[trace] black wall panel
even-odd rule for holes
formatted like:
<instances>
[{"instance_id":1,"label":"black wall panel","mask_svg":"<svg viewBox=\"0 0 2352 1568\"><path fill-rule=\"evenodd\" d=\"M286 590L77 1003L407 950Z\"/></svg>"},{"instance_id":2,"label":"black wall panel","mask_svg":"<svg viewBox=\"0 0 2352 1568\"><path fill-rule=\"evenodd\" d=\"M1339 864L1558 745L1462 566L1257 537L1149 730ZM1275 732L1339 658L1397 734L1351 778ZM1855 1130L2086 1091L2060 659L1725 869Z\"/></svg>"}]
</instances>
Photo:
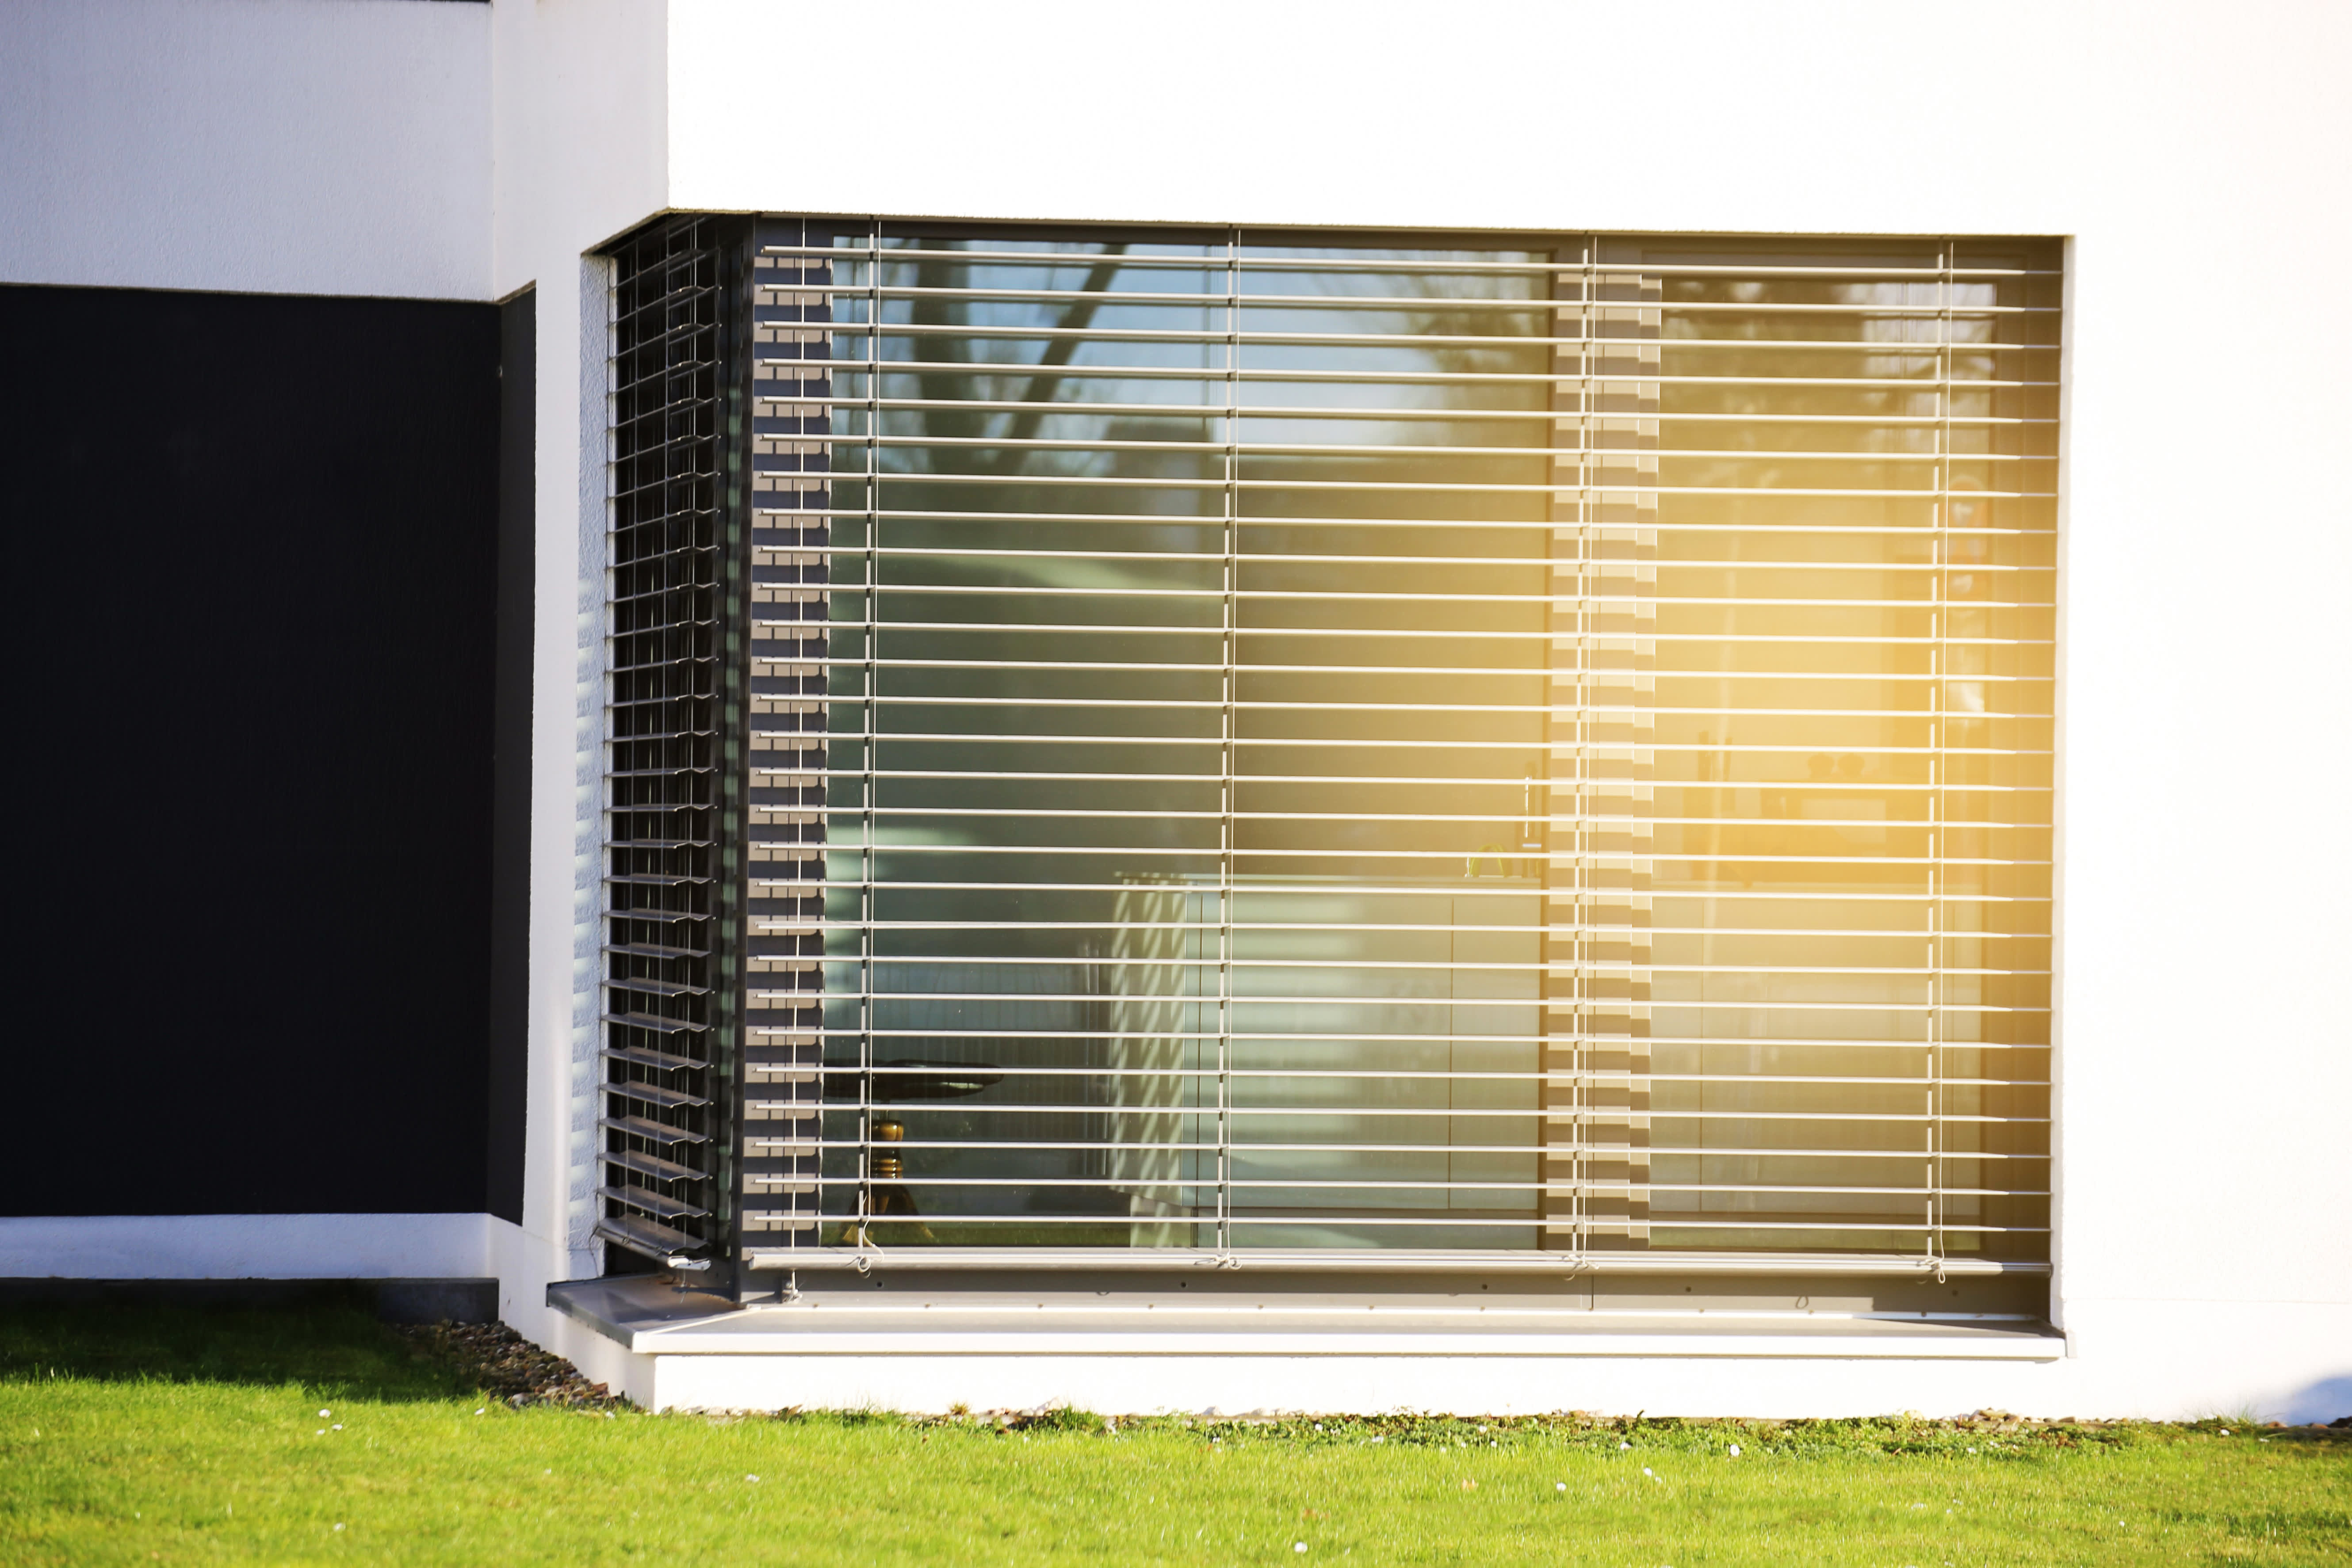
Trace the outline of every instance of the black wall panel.
<instances>
[{"instance_id":1,"label":"black wall panel","mask_svg":"<svg viewBox=\"0 0 2352 1568\"><path fill-rule=\"evenodd\" d=\"M519 1224L522 1216L527 1078L530 831L530 747L535 614L535 290L524 292L500 305L499 425L492 827L490 1033L487 1207L492 1213Z\"/></svg>"},{"instance_id":2,"label":"black wall panel","mask_svg":"<svg viewBox=\"0 0 2352 1568\"><path fill-rule=\"evenodd\" d=\"M5 1052L13 1102L0 1213L49 1215L482 1210L491 1196L493 751L499 519L499 309L488 305L58 288L0 287L0 452L5 452L6 856L14 943ZM498 1102L520 1149L520 1087Z\"/></svg>"}]
</instances>

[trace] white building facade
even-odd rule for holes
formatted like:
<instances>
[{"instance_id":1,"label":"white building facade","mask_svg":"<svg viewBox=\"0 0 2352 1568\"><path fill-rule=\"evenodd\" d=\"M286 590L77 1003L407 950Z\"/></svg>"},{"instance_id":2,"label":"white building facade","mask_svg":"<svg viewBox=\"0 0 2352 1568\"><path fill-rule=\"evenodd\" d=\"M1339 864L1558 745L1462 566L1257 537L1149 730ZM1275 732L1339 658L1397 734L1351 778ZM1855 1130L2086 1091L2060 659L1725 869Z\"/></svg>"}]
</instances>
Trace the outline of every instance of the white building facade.
<instances>
[{"instance_id":1,"label":"white building facade","mask_svg":"<svg viewBox=\"0 0 2352 1568\"><path fill-rule=\"evenodd\" d=\"M0 1275L131 1278L496 1277L507 1321L649 1406L1310 1409L1588 1410L1790 1416L2001 1408L2040 1416L2352 1413L2352 1029L2328 998L2352 937L2352 849L2335 822L2352 755L2352 654L2338 586L2352 569L2352 512L2340 484L2352 327L2326 307L2288 317L2285 262L2344 256L2352 172L2352 18L2321 5L1982 8L1963 18L1832 5L1230 7L1163 17L1073 5L781 7L707 0L462 4L404 0L104 0L21 8L7 20L0 282L47 287L533 304L526 904L512 1213L280 1212L24 1215L0 1219ZM1367 1254L1318 1270L1303 1243L1271 1263L1216 1228L1150 1267L1045 1243L944 1269L870 1233L879 1139L874 1015L866 1012L848 1215L812 1197L808 1231L780 1233L745 1303L707 1288L730 1263L664 1276L659 1239L615 1271L614 1149L662 1179L661 1144L614 1144L612 1051L611 1030L614 927L614 584L616 246L669 214L710 214L753 254L853 256L780 288L881 292L881 247L953 232L989 245L1206 246L1278 234L1298 256L1379 235L1384 255L1439 255L1593 289L1641 271L1604 240L1744 236L1750 266L1828 267L1868 239L1945 291L1912 313L1949 317L1963 274L2046 275L2052 294L2001 296L2048 317L2054 451L2028 454L2047 487L2047 807L2014 862L2046 861L2045 992L2046 1036L1953 1035L2035 1051L2012 1120L2039 1127L2013 1250L1840 1240L1734 1267L1572 1251L1531 1219L1524 1246L1434 1240L1412 1268ZM870 998L876 954L815 938L828 992ZM843 1059L815 1047L793 1082L831 1107ZM886 353L830 314L827 362ZM1940 505L1981 481L1937 444ZM1190 910L1191 892L1121 893L1121 910ZM1115 997L1096 1035L1186 1032L1119 1013ZM1656 465L1607 482L1627 494L1675 486ZM1667 1093L1664 1057L1610 1069ZM708 1134L751 1170L740 1119ZM1181 1184L1150 1161L1119 1192ZM1187 345L1242 335L1206 314ZM788 547L837 559L843 532ZM747 1214L742 1173L716 1178Z\"/></svg>"}]
</instances>

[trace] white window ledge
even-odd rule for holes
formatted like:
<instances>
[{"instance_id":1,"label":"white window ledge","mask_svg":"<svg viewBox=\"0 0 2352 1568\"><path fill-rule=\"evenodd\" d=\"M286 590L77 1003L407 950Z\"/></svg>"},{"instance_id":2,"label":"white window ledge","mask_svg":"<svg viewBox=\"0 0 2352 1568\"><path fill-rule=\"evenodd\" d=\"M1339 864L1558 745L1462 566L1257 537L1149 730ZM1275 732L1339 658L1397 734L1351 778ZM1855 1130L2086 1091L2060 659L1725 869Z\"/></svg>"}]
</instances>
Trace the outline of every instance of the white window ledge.
<instances>
[{"instance_id":1,"label":"white window ledge","mask_svg":"<svg viewBox=\"0 0 2352 1568\"><path fill-rule=\"evenodd\" d=\"M1128 1292L826 1291L787 1303L735 1308L715 1296L679 1291L655 1276L551 1284L548 1303L640 1355L822 1356L985 1355L1056 1356L1704 1357L1717 1358L2055 1361L2065 1356L2065 1340L2043 1323L2018 1319L1760 1312L1624 1312L1535 1301L1434 1293L1319 1294L1202 1299L1171 1290Z\"/></svg>"}]
</instances>

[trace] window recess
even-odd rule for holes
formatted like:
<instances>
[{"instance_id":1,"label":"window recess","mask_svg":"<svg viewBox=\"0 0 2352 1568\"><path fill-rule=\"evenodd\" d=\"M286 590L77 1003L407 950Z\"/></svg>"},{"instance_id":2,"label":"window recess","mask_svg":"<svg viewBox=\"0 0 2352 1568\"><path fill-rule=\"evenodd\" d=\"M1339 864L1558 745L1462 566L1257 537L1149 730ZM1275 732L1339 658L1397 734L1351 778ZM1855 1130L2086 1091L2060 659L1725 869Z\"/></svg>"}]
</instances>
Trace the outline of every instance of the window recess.
<instances>
[{"instance_id":1,"label":"window recess","mask_svg":"<svg viewBox=\"0 0 2352 1568\"><path fill-rule=\"evenodd\" d=\"M1790 1275L2036 1273L2048 1262L2050 841L2059 255L2055 242L1561 235L1459 238L1218 230L1031 230L761 218L738 246L740 423L741 706L713 701L711 790L742 789L740 872L691 810L634 831L667 873L709 854L716 881L665 884L663 908L740 895L745 926L696 925L696 954L614 970L688 987L740 960L741 1082L723 1083L724 1010L688 991L649 994L692 1067L616 1059L615 1071L704 1096L680 1127L736 1094L734 1196L635 1173L645 1191L709 1193L703 1217L657 1220L750 1272L833 1267L1396 1269Z\"/></svg>"}]
</instances>

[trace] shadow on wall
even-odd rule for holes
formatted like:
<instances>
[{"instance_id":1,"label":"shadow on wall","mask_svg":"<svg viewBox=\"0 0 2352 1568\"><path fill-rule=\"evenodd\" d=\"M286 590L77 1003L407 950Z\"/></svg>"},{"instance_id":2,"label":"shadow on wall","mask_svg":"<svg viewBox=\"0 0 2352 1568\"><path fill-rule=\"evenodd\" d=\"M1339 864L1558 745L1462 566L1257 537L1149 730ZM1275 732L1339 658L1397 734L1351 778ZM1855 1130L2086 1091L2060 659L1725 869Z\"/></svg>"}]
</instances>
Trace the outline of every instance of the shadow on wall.
<instances>
[{"instance_id":1,"label":"shadow on wall","mask_svg":"<svg viewBox=\"0 0 2352 1568\"><path fill-rule=\"evenodd\" d=\"M2325 1424L2341 1417L2352 1417L2352 1375L2323 1379L2309 1385L2289 1396L2278 1418L2291 1425Z\"/></svg>"}]
</instances>

